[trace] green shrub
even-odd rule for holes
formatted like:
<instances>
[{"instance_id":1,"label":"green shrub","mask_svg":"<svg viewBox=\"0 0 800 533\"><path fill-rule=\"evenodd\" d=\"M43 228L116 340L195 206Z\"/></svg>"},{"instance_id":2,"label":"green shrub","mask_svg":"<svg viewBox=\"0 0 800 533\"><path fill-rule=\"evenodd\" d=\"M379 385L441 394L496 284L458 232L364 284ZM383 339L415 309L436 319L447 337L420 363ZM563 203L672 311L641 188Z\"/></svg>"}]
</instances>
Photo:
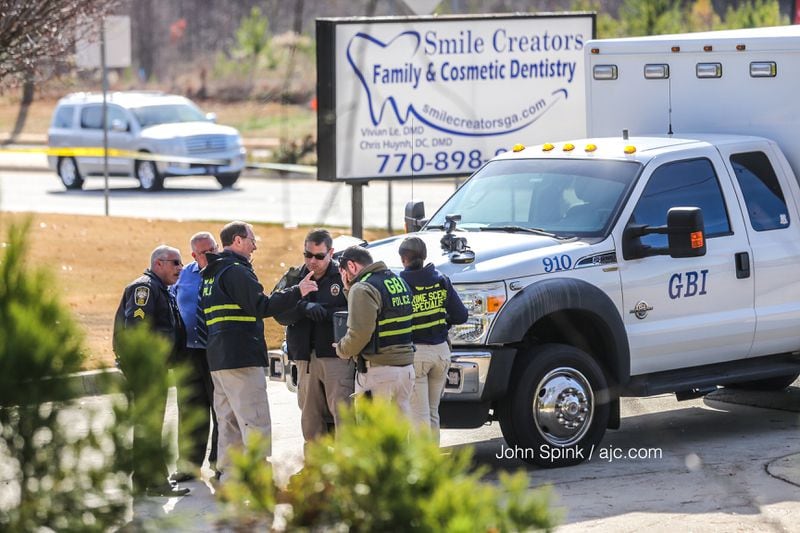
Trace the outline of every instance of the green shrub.
<instances>
[{"instance_id":1,"label":"green shrub","mask_svg":"<svg viewBox=\"0 0 800 533\"><path fill-rule=\"evenodd\" d=\"M152 472L170 452L161 439L162 420L153 408L156 387L167 387L166 343L143 328L124 333L120 340L120 358L132 364L122 390L137 397L132 409L121 393L106 398L113 403L113 420L92 402L80 402L73 399L81 392L67 375L80 371L83 357L81 336L71 315L60 302L49 275L44 270L28 268L25 264L29 224L10 228L0 256L0 467L3 479L9 481L0 485L0 531L106 531L122 523L130 496L129 473L131 465L130 430L135 424L142 432L143 470ZM100 390L120 391L118 381L108 377ZM182 421L181 431L191 430L191 420ZM177 371L177 380L181 379L184 371ZM167 472L157 472L163 478Z\"/></svg>"},{"instance_id":2,"label":"green shrub","mask_svg":"<svg viewBox=\"0 0 800 533\"><path fill-rule=\"evenodd\" d=\"M179 435L175 435L171 427L163 431L165 392L171 384L167 361L170 348L168 342L145 327L139 327L117 333L119 365L123 369L125 378L121 389L130 402L117 402L114 409L118 424L135 428L137 437L136 446L137 475L154 483L165 483L167 474L163 468L165 459L173 455L170 445L176 438L180 444L189 446L191 430L199 423L200 413L181 410L186 418L181 418L178 428ZM120 470L127 472L131 470L133 457L127 444L125 453L119 456L117 465ZM184 382L187 370L181 365L173 369L174 381L179 385Z\"/></svg>"},{"instance_id":3,"label":"green shrub","mask_svg":"<svg viewBox=\"0 0 800 533\"><path fill-rule=\"evenodd\" d=\"M251 442L244 453L236 454L230 480L225 483L223 497L234 513L252 522L257 516L271 519L276 498L289 503L287 530L398 531L437 531L460 532L550 529L555 526L555 517L549 509L550 495L547 489L530 490L526 473L500 474L499 487L482 481L487 468L472 468L472 449L467 447L444 453L429 436L416 433L392 404L377 401L360 403L356 416L352 410L345 411L346 423L339 429L337 438L327 436L307 446L304 469L292 478L285 493L276 494L272 484L270 468L263 459L263 443Z\"/></svg>"},{"instance_id":4,"label":"green shrub","mask_svg":"<svg viewBox=\"0 0 800 533\"><path fill-rule=\"evenodd\" d=\"M119 522L126 507L127 477L117 469L114 451L122 448L125 426L107 432L105 423L97 423L98 413L69 401L74 395L70 380L58 379L68 373L79 371L82 363L81 338L71 316L60 303L49 277L44 271L27 269L24 262L29 224L10 228L0 261L0 455L8 483L4 484L0 507L0 530L13 531L55 530L60 531L102 531ZM65 427L63 416L71 409L82 409L84 427Z\"/></svg>"}]
</instances>

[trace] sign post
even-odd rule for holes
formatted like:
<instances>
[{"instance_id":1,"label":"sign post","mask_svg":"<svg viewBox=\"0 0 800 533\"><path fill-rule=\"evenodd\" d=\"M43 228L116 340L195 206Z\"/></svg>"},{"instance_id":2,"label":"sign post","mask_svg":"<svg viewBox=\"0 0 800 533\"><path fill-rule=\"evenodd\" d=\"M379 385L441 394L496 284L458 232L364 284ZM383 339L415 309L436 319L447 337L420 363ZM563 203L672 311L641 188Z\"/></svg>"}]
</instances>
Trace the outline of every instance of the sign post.
<instances>
[{"instance_id":1,"label":"sign post","mask_svg":"<svg viewBox=\"0 0 800 533\"><path fill-rule=\"evenodd\" d=\"M109 16L100 20L100 28L99 33L91 30L84 36L78 39L76 43L76 63L78 67L88 69L101 69L103 98L102 111L104 156L103 157L104 179L104 215L109 216L108 129L108 115L107 104L108 82L108 68L125 68L131 66L131 43L130 16Z\"/></svg>"}]
</instances>

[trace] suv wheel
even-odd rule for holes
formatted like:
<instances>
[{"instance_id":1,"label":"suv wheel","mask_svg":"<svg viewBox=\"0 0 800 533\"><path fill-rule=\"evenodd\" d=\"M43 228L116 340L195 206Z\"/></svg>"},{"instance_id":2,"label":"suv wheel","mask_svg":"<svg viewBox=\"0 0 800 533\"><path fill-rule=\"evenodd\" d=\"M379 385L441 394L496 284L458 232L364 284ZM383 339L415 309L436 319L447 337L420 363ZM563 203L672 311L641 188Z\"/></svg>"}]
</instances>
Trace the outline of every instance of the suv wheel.
<instances>
[{"instance_id":1,"label":"suv wheel","mask_svg":"<svg viewBox=\"0 0 800 533\"><path fill-rule=\"evenodd\" d=\"M219 184L224 188L229 188L233 186L239 178L240 174L238 171L234 173L228 173L216 175L215 177Z\"/></svg>"},{"instance_id":2,"label":"suv wheel","mask_svg":"<svg viewBox=\"0 0 800 533\"><path fill-rule=\"evenodd\" d=\"M575 465L589 458L593 447L599 443L605 432L610 416L610 398L605 374L595 360L580 349L563 344L544 344L516 356L522 367L515 370L516 380L510 384L510 389L498 412L504 436L509 446L514 448L514 455L527 462L548 468Z\"/></svg>"},{"instance_id":3,"label":"suv wheel","mask_svg":"<svg viewBox=\"0 0 800 533\"><path fill-rule=\"evenodd\" d=\"M69 190L81 189L84 181L79 171L75 160L71 157L63 157L58 159L57 168L58 174L65 188Z\"/></svg>"},{"instance_id":4,"label":"suv wheel","mask_svg":"<svg viewBox=\"0 0 800 533\"><path fill-rule=\"evenodd\" d=\"M156 163L153 161L137 161L135 165L135 171L136 177L140 183L142 189L149 192L163 189L163 179L158 170Z\"/></svg>"}]
</instances>

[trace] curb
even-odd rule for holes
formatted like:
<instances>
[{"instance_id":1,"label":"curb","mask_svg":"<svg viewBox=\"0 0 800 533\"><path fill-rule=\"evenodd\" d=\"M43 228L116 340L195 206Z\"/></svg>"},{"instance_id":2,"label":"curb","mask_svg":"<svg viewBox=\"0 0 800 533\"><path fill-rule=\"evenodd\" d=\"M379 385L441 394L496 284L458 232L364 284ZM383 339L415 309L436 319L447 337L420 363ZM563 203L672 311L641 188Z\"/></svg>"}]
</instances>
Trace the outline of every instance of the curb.
<instances>
[{"instance_id":1,"label":"curb","mask_svg":"<svg viewBox=\"0 0 800 533\"><path fill-rule=\"evenodd\" d=\"M81 372L55 377L49 379L66 382L68 388L70 392L69 399L76 399L82 397L104 395L123 390L124 378L122 372L115 368L101 369Z\"/></svg>"},{"instance_id":2,"label":"curb","mask_svg":"<svg viewBox=\"0 0 800 533\"><path fill-rule=\"evenodd\" d=\"M43 147L47 146L48 138L47 134L34 134L22 133L11 139L9 133L5 132L0 133L0 146L9 144L18 146ZM254 138L242 137L242 145L249 150L254 149L275 149L280 147L280 138Z\"/></svg>"},{"instance_id":3,"label":"curb","mask_svg":"<svg viewBox=\"0 0 800 533\"><path fill-rule=\"evenodd\" d=\"M32 165L16 163L3 163L0 159L0 172L52 172L58 181L58 175L46 165L36 164ZM241 177L264 177L264 171L260 169L246 169L242 171Z\"/></svg>"}]
</instances>

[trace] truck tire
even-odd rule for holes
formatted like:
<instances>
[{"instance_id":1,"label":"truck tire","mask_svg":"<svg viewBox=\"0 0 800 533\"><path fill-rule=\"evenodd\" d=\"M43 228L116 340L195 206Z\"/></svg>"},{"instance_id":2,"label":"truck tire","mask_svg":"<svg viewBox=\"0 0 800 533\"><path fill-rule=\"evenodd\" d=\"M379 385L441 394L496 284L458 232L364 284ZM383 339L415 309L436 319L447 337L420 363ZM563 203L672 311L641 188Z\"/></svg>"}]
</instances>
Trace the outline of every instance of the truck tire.
<instances>
[{"instance_id":1,"label":"truck tire","mask_svg":"<svg viewBox=\"0 0 800 533\"><path fill-rule=\"evenodd\" d=\"M511 384L507 397L498 407L498 416L504 436L515 457L536 465L547 468L575 465L589 458L592 449L603 437L609 420L610 412L609 392L604 372L595 360L583 351L571 346L559 344L545 344L531 349L529 353L518 354L517 359L522 365L513 372L516 378Z\"/></svg>"},{"instance_id":2,"label":"truck tire","mask_svg":"<svg viewBox=\"0 0 800 533\"><path fill-rule=\"evenodd\" d=\"M155 162L146 160L144 161L135 161L135 174L142 190L149 192L160 191L163 187L163 176L161 175Z\"/></svg>"},{"instance_id":3,"label":"truck tire","mask_svg":"<svg viewBox=\"0 0 800 533\"><path fill-rule=\"evenodd\" d=\"M726 388L740 389L745 390L768 391L778 391L788 388L800 375L800 374L790 374L792 375L781 376L727 385Z\"/></svg>"}]
</instances>

